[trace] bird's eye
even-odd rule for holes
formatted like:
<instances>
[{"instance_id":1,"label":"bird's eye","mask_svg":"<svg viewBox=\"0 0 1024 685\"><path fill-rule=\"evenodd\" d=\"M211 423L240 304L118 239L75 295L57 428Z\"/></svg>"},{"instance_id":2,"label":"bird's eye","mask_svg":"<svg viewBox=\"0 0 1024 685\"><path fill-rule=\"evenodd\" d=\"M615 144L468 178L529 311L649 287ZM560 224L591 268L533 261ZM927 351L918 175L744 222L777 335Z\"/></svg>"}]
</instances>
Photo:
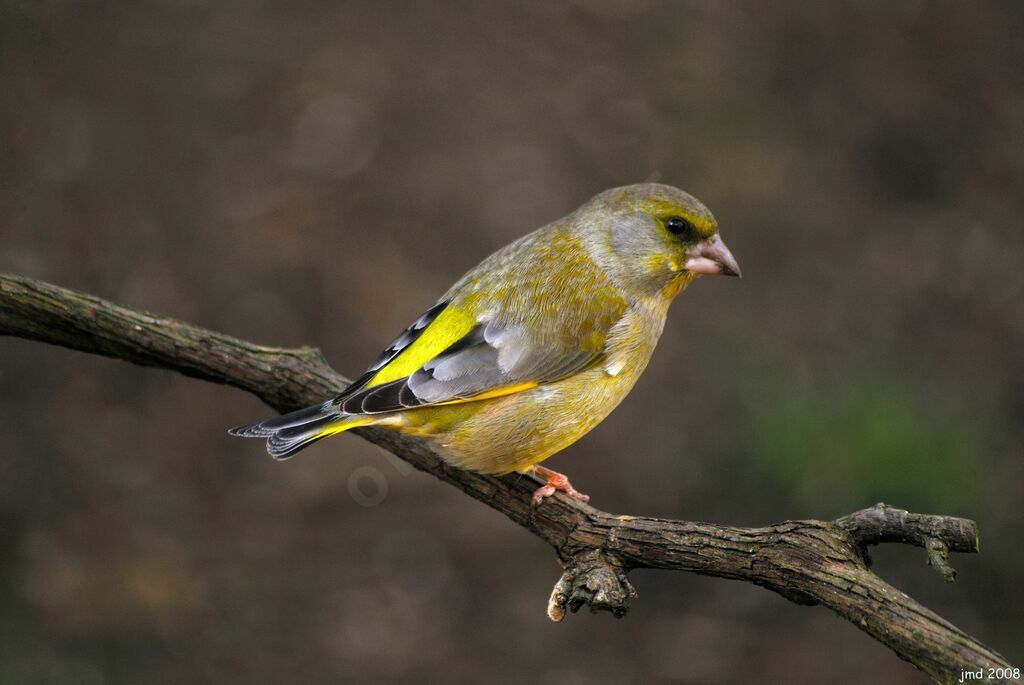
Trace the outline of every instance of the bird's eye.
<instances>
[{"instance_id":1,"label":"bird's eye","mask_svg":"<svg viewBox=\"0 0 1024 685\"><path fill-rule=\"evenodd\" d=\"M696 232L694 227L690 222L683 218L678 216L672 216L665 220L665 227L669 232L683 240L694 240Z\"/></svg>"}]
</instances>

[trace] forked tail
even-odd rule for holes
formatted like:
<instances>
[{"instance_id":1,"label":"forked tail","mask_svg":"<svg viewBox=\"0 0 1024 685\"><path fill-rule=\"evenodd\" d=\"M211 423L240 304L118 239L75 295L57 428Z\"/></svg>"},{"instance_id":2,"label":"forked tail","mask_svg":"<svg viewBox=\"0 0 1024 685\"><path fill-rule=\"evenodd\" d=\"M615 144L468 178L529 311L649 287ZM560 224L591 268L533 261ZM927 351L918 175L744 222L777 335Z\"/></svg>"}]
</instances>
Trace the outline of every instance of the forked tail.
<instances>
[{"instance_id":1,"label":"forked tail","mask_svg":"<svg viewBox=\"0 0 1024 685\"><path fill-rule=\"evenodd\" d=\"M257 423L236 427L229 430L230 434L235 436L266 439L268 453L278 460L286 459L318 440L369 422L368 417L357 415L350 415L339 411L336 404L329 401Z\"/></svg>"}]
</instances>

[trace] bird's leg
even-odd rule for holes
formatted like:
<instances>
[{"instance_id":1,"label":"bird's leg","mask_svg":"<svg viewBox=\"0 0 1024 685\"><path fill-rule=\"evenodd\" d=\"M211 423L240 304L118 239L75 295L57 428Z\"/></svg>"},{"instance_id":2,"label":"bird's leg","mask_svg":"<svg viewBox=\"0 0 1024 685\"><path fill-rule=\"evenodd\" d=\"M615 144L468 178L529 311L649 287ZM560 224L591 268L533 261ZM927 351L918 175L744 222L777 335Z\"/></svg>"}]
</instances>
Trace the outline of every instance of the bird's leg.
<instances>
[{"instance_id":1,"label":"bird's leg","mask_svg":"<svg viewBox=\"0 0 1024 685\"><path fill-rule=\"evenodd\" d=\"M534 506L539 506L545 497L551 496L558 491L564 492L569 496L585 503L589 501L589 496L578 491L572 486L565 475L539 465L535 465L532 470L534 476L546 482L533 493L532 502Z\"/></svg>"}]
</instances>

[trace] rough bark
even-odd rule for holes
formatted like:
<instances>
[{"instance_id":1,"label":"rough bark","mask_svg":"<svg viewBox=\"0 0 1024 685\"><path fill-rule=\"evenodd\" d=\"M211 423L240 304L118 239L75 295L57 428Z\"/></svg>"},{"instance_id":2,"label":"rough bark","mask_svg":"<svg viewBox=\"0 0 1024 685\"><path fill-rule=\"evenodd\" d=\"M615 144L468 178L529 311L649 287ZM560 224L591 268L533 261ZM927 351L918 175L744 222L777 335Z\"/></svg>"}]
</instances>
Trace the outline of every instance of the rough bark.
<instances>
[{"instance_id":1,"label":"rough bark","mask_svg":"<svg viewBox=\"0 0 1024 685\"><path fill-rule=\"evenodd\" d=\"M913 514L882 504L830 522L814 520L789 521L761 528L743 528L606 513L558 494L534 508L529 499L535 484L516 476L489 477L449 467L419 441L384 430L365 428L356 433L504 514L551 545L565 568L549 599L548 614L555 622L584 605L623 616L635 591L626 576L636 567L677 570L746 581L769 589L800 605L824 604L939 682L958 682L964 669L1008 668L1004 658L878 577L870 569L866 547L888 541L926 548L929 562L949 581L955 576L948 559L949 552L978 552L978 533L973 521L951 517ZM330 368L316 348L284 349L257 345L179 321L115 305L104 300L19 276L0 275L0 335L15 336L174 371L249 391L282 413L316 402L346 386L347 380Z\"/></svg>"}]
</instances>

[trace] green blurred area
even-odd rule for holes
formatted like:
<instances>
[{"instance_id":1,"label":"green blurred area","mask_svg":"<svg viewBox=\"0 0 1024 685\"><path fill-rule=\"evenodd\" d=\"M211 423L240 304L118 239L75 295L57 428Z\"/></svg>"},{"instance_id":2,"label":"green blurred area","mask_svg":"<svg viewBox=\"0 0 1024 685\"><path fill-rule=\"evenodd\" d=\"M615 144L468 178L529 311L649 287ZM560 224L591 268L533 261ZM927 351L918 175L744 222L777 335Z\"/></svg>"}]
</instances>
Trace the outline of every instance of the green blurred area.
<instances>
[{"instance_id":1,"label":"green blurred area","mask_svg":"<svg viewBox=\"0 0 1024 685\"><path fill-rule=\"evenodd\" d=\"M873 500L900 502L915 510L965 512L980 501L980 487L972 477L1005 436L992 434L957 401L946 398L937 407L925 391L902 385L893 388L893 376L867 378L851 375L834 385L799 390L788 387L777 393L766 393L749 408L751 417L749 451L765 485L810 507L832 506L837 514Z\"/></svg>"},{"instance_id":2,"label":"green blurred area","mask_svg":"<svg viewBox=\"0 0 1024 685\"><path fill-rule=\"evenodd\" d=\"M950 586L926 566L923 550L887 546L872 551L879 574L1020 665L1024 659L1024 515L1024 193L1024 9L1014 2L675 2L608 0L425 3L160 0L107 4L0 1L0 267L272 345L318 345L335 367L352 377L459 276L491 251L614 185L657 179L689 190L712 208L745 278L700 280L678 299L649 370L623 405L589 436L550 461L605 510L755 526L789 518L832 518L881 501L916 511L966 516L980 523L982 554L953 556L960 578ZM923 683L925 678L841 619L742 584L678 574L634 572L640 594L628 619L581 615L551 625L543 610L559 567L547 547L497 514L349 435L329 440L286 464L272 463L257 444L230 439L224 429L266 415L267 409L238 391L19 340L0 339L0 683L454 682Z\"/></svg>"}]
</instances>

